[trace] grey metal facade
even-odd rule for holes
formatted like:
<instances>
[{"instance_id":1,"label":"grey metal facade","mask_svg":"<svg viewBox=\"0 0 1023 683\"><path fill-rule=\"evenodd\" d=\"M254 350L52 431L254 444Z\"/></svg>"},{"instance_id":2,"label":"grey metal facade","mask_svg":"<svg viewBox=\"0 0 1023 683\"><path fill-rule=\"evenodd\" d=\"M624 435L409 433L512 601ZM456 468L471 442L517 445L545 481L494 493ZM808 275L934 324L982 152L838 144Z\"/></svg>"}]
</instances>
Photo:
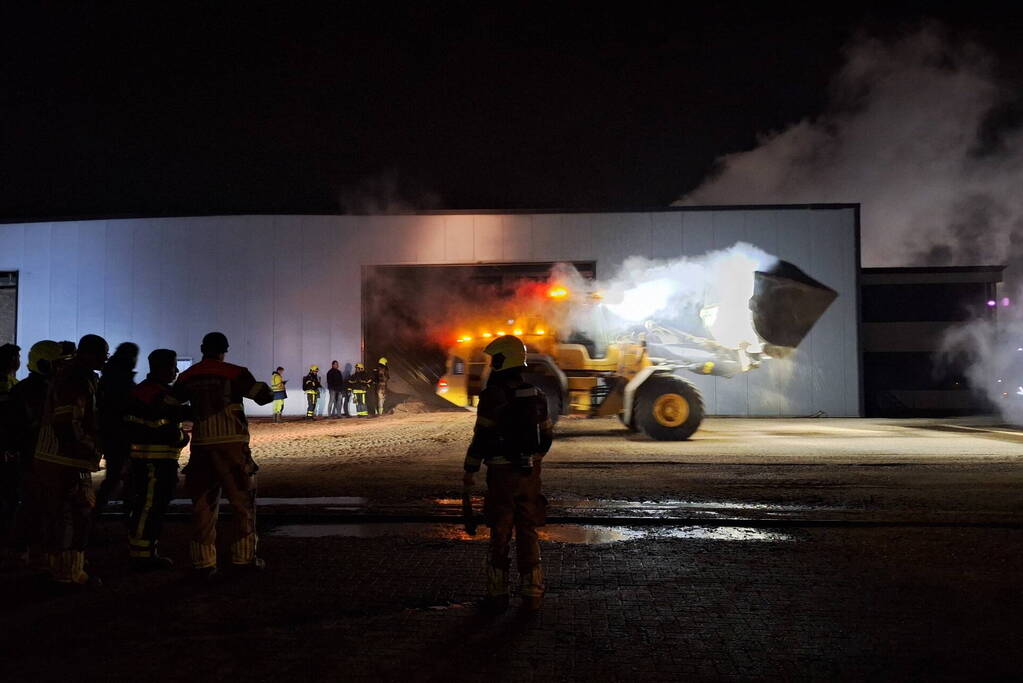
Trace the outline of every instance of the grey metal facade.
<instances>
[{"instance_id":1,"label":"grey metal facade","mask_svg":"<svg viewBox=\"0 0 1023 683\"><path fill-rule=\"evenodd\" d=\"M593 260L600 276L609 276L624 259L635 254L657 259L699 255L743 240L792 263L838 292L839 297L807 337L792 363L731 378L687 377L700 386L710 414L754 416L807 415L856 416L861 414L858 303L858 208L852 204L819 206L691 208L621 213L449 213L373 216L264 215L62 221L0 225L0 270L18 271L18 343L25 349L40 338L75 339L88 332L101 334L113 345L128 339L139 343L144 357L153 347L173 348L182 356L198 359L201 336L214 328L227 333L232 345L228 360L247 366L265 380L276 365L287 367L293 393L287 412L299 412L298 379L310 363L351 362L361 357L361 265ZM248 406L254 414L269 411Z\"/></svg>"}]
</instances>

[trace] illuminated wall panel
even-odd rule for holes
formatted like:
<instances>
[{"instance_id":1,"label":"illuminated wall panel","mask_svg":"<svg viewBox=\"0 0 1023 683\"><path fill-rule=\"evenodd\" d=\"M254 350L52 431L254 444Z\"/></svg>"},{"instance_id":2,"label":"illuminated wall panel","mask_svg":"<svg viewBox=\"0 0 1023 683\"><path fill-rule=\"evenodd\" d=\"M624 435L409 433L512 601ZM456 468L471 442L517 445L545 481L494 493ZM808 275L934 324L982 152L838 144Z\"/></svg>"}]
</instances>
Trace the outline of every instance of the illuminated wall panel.
<instances>
[{"instance_id":1,"label":"illuminated wall panel","mask_svg":"<svg viewBox=\"0 0 1023 683\"><path fill-rule=\"evenodd\" d=\"M19 271L19 344L26 348L39 338L77 338L88 332L103 334L113 345L130 338L141 346L143 356L158 345L173 348L181 355L198 359L201 336L216 328L230 335L232 361L247 365L264 380L275 365L286 366L292 394L288 412L304 411L299 379L311 362L326 369L333 358L345 363L361 359L361 265L594 260L600 277L609 277L630 254L661 258L695 256L745 240L791 262L838 291L840 296L806 339L791 364L730 379L686 376L702 390L709 412L724 415L859 415L860 409L857 297L857 209L852 206L802 207L684 208L650 212L532 214L466 213L375 216L235 216L83 221L0 225L0 269Z\"/></svg>"}]
</instances>

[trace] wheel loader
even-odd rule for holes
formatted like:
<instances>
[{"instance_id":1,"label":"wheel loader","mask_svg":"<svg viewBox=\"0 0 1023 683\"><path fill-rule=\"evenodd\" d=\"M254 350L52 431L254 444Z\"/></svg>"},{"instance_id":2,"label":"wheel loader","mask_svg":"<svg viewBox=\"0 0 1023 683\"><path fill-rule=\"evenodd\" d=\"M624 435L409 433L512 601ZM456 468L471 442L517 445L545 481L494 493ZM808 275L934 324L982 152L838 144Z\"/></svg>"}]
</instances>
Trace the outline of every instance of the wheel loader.
<instances>
[{"instance_id":1,"label":"wheel loader","mask_svg":"<svg viewBox=\"0 0 1023 683\"><path fill-rule=\"evenodd\" d=\"M704 417L704 405L697 387L676 374L682 372L727 377L755 370L765 362L790 355L837 296L836 292L813 279L788 262L780 261L769 270L755 272L753 297L749 298L748 317L758 339L729 346L708 334L699 335L651 320L601 340L548 327L549 321L535 315L476 322L477 333L461 335L448 351L445 373L437 383L436 393L458 406L474 406L489 374L489 357L482 351L492 339L508 333L521 337L527 348L527 368L523 378L544 390L553 420L563 415L616 416L631 431L637 431L657 440L686 440L696 432ZM599 294L587 293L591 317L604 313ZM546 294L553 299L570 299L570 293L555 281ZM717 314L716 302L705 302L699 313L705 324ZM714 330L714 325L706 324L702 331Z\"/></svg>"}]
</instances>

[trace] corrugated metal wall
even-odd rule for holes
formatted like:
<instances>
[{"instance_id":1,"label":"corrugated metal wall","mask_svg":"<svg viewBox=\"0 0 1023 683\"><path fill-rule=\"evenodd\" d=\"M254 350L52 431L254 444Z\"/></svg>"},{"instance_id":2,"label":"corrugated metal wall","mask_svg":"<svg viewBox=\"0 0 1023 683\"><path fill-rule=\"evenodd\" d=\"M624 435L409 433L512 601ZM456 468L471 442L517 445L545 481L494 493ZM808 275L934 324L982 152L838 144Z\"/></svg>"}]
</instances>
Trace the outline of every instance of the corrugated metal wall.
<instances>
[{"instance_id":1,"label":"corrugated metal wall","mask_svg":"<svg viewBox=\"0 0 1023 683\"><path fill-rule=\"evenodd\" d=\"M857 305L857 213L854 207L686 209L636 213L568 214L353 216L242 216L108 220L0 225L0 270L20 271L18 343L25 349L40 338L75 339L86 333L101 333L113 346L128 339L140 344L143 356L156 347L167 347L198 360L201 336L216 328L226 333L233 344L228 360L249 366L258 377L268 378L272 367L285 366L294 386L308 364L355 361L361 354L361 265L594 260L600 276L609 276L628 255L662 258L699 255L744 240L789 261L838 291L839 297L803 343L794 362L728 379L687 376L701 387L709 413L727 415L860 415L860 392ZM290 413L300 410L298 397L287 405Z\"/></svg>"}]
</instances>

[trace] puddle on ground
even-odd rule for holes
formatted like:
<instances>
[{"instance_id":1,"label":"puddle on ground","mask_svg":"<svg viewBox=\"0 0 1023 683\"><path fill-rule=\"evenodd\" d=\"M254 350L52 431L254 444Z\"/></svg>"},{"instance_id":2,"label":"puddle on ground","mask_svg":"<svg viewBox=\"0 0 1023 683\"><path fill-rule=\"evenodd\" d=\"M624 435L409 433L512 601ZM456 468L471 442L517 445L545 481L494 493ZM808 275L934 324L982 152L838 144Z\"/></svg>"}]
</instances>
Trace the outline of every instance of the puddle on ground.
<instances>
[{"instance_id":1,"label":"puddle on ground","mask_svg":"<svg viewBox=\"0 0 1023 683\"><path fill-rule=\"evenodd\" d=\"M798 505L791 504L783 505L767 503L728 501L659 500L655 501L633 501L610 499L552 499L565 512L611 510L619 513L624 510L660 516L664 513L681 509L699 511L707 515L721 515L720 511L741 511L745 510L765 512L769 514L794 512L819 511L826 508L820 506ZM430 499L433 504L444 507L460 507L462 503L461 499L447 498Z\"/></svg>"},{"instance_id":2,"label":"puddle on ground","mask_svg":"<svg viewBox=\"0 0 1023 683\"><path fill-rule=\"evenodd\" d=\"M790 535L748 527L715 526L643 527L554 524L538 529L542 541L592 545L651 539L679 539L751 542L786 542L794 540ZM462 527L450 524L414 523L373 523L369 524L301 524L276 526L267 535L295 538L349 537L372 538L390 536L412 536L423 538L470 541L479 541L488 539L488 528L482 527L471 537Z\"/></svg>"},{"instance_id":3,"label":"puddle on ground","mask_svg":"<svg viewBox=\"0 0 1023 683\"><path fill-rule=\"evenodd\" d=\"M260 507L265 506L304 506L308 505L329 506L338 506L334 508L328 507L324 509L341 509L346 510L365 507L369 503L369 499L364 497L340 496L333 497L313 497L289 498L261 497L257 499L257 503ZM191 506L193 502L189 499L172 499L170 506ZM229 501L223 497L220 502L224 505L229 505Z\"/></svg>"}]
</instances>

